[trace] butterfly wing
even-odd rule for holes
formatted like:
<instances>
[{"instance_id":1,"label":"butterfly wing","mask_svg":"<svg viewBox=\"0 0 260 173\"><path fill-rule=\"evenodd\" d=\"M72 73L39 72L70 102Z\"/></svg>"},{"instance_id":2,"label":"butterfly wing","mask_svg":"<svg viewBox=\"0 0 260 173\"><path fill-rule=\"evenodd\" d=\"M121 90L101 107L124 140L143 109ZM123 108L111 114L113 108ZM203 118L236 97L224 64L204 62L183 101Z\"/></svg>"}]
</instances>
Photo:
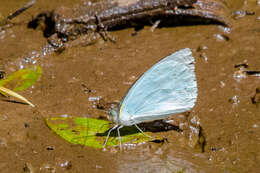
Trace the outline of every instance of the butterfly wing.
<instances>
[{"instance_id":1,"label":"butterfly wing","mask_svg":"<svg viewBox=\"0 0 260 173\"><path fill-rule=\"evenodd\" d=\"M122 101L120 107L120 113L119 118L121 122L126 122L122 124L132 124L159 119L165 118L171 115L187 111L193 108L195 104L197 97L197 85L195 73L194 61L191 50L187 48L174 53L171 55L166 57L160 61L152 67L140 77L128 92L124 99ZM130 118L132 123L125 121L129 121Z\"/></svg>"}]
</instances>

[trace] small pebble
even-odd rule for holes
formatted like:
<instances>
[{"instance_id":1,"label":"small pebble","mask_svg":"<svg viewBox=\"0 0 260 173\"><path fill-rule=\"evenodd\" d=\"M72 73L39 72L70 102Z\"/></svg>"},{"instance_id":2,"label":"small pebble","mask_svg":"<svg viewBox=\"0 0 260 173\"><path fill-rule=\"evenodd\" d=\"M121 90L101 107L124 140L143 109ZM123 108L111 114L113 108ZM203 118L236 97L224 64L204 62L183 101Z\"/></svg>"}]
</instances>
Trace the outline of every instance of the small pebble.
<instances>
[{"instance_id":1,"label":"small pebble","mask_svg":"<svg viewBox=\"0 0 260 173\"><path fill-rule=\"evenodd\" d=\"M211 151L215 151L213 152L217 151L217 148L216 147L212 147L211 150Z\"/></svg>"},{"instance_id":2,"label":"small pebble","mask_svg":"<svg viewBox=\"0 0 260 173\"><path fill-rule=\"evenodd\" d=\"M56 169L54 168L56 167L49 165L51 164L42 164L44 165L40 167L40 172L49 172L54 173Z\"/></svg>"},{"instance_id":3,"label":"small pebble","mask_svg":"<svg viewBox=\"0 0 260 173\"><path fill-rule=\"evenodd\" d=\"M197 116L193 116L190 121L191 123L197 126L200 125L200 120Z\"/></svg>"},{"instance_id":4,"label":"small pebble","mask_svg":"<svg viewBox=\"0 0 260 173\"><path fill-rule=\"evenodd\" d=\"M236 95L231 98L233 99L229 99L229 102L233 104L234 105L238 105L240 102L239 97L238 99L238 95L237 97Z\"/></svg>"},{"instance_id":5,"label":"small pebble","mask_svg":"<svg viewBox=\"0 0 260 173\"><path fill-rule=\"evenodd\" d=\"M66 118L69 116L67 114L63 114L62 116L61 114L61 117Z\"/></svg>"},{"instance_id":6,"label":"small pebble","mask_svg":"<svg viewBox=\"0 0 260 173\"><path fill-rule=\"evenodd\" d=\"M100 96L96 96L98 97L89 97L88 100L89 101L91 102L98 101L103 97Z\"/></svg>"},{"instance_id":7,"label":"small pebble","mask_svg":"<svg viewBox=\"0 0 260 173\"><path fill-rule=\"evenodd\" d=\"M202 45L198 47L196 51L199 52L205 50L209 49L208 48L206 45Z\"/></svg>"},{"instance_id":8,"label":"small pebble","mask_svg":"<svg viewBox=\"0 0 260 173\"><path fill-rule=\"evenodd\" d=\"M83 92L86 94L90 93L91 92L92 92L90 88L89 88L83 83L81 84Z\"/></svg>"},{"instance_id":9,"label":"small pebble","mask_svg":"<svg viewBox=\"0 0 260 173\"><path fill-rule=\"evenodd\" d=\"M96 165L96 169L99 169L103 167L99 165Z\"/></svg>"},{"instance_id":10,"label":"small pebble","mask_svg":"<svg viewBox=\"0 0 260 173\"><path fill-rule=\"evenodd\" d=\"M244 68L242 66L239 70L234 72L233 77L236 81L240 82L241 79L243 79L247 78L247 75Z\"/></svg>"},{"instance_id":11,"label":"small pebble","mask_svg":"<svg viewBox=\"0 0 260 173\"><path fill-rule=\"evenodd\" d=\"M23 170L23 172L28 173L35 173L35 169L33 167L31 163L25 163Z\"/></svg>"},{"instance_id":12,"label":"small pebble","mask_svg":"<svg viewBox=\"0 0 260 173\"><path fill-rule=\"evenodd\" d=\"M255 12L243 10L239 10L232 12L232 15L234 19L238 19L246 16L247 15L255 15Z\"/></svg>"},{"instance_id":13,"label":"small pebble","mask_svg":"<svg viewBox=\"0 0 260 173\"><path fill-rule=\"evenodd\" d=\"M68 170L72 168L72 165L71 161L65 160L67 161L65 161L62 163L60 165L61 168Z\"/></svg>"},{"instance_id":14,"label":"small pebble","mask_svg":"<svg viewBox=\"0 0 260 173\"><path fill-rule=\"evenodd\" d=\"M24 125L25 128L29 128L30 127L29 123L25 122Z\"/></svg>"},{"instance_id":15,"label":"small pebble","mask_svg":"<svg viewBox=\"0 0 260 173\"><path fill-rule=\"evenodd\" d=\"M220 87L223 88L225 87L225 83L222 81L220 81Z\"/></svg>"},{"instance_id":16,"label":"small pebble","mask_svg":"<svg viewBox=\"0 0 260 173\"><path fill-rule=\"evenodd\" d=\"M227 35L221 34L214 34L214 36L217 40L222 41L229 41L230 39Z\"/></svg>"},{"instance_id":17,"label":"small pebble","mask_svg":"<svg viewBox=\"0 0 260 173\"><path fill-rule=\"evenodd\" d=\"M54 150L54 147L52 146L47 146L46 149L49 150Z\"/></svg>"},{"instance_id":18,"label":"small pebble","mask_svg":"<svg viewBox=\"0 0 260 173\"><path fill-rule=\"evenodd\" d=\"M221 24L219 27L224 33L229 34L231 33L231 28L222 26Z\"/></svg>"},{"instance_id":19,"label":"small pebble","mask_svg":"<svg viewBox=\"0 0 260 173\"><path fill-rule=\"evenodd\" d=\"M135 31L131 33L131 36L136 36L137 34L137 32Z\"/></svg>"},{"instance_id":20,"label":"small pebble","mask_svg":"<svg viewBox=\"0 0 260 173\"><path fill-rule=\"evenodd\" d=\"M204 59L205 63L209 62L208 61L208 58L205 52L204 51L201 55L200 53L200 58Z\"/></svg>"}]
</instances>

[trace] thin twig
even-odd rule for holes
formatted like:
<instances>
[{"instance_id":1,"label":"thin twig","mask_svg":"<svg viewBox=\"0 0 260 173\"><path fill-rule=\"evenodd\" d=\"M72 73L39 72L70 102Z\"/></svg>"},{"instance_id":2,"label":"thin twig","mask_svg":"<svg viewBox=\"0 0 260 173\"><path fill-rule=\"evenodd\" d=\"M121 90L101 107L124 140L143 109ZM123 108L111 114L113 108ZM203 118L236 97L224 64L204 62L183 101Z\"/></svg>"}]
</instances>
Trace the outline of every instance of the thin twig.
<instances>
[{"instance_id":1,"label":"thin twig","mask_svg":"<svg viewBox=\"0 0 260 173\"><path fill-rule=\"evenodd\" d=\"M13 13L11 14L5 19L1 21L0 22L0 26L3 26L9 24L11 20L19 15L29 8L35 4L36 0L31 0L30 2L25 5L21 8L17 10ZM0 29L1 31L1 27Z\"/></svg>"},{"instance_id":2,"label":"thin twig","mask_svg":"<svg viewBox=\"0 0 260 173\"><path fill-rule=\"evenodd\" d=\"M107 41L107 39L112 42L115 43L116 41L114 37L107 32L107 26L106 28L100 19L99 16L95 15L95 16L97 23L98 28L98 32L105 41Z\"/></svg>"},{"instance_id":3,"label":"thin twig","mask_svg":"<svg viewBox=\"0 0 260 173\"><path fill-rule=\"evenodd\" d=\"M161 20L157 20L152 26L150 30L152 31L150 32L154 32L154 31L158 26L160 24Z\"/></svg>"},{"instance_id":4,"label":"thin twig","mask_svg":"<svg viewBox=\"0 0 260 173\"><path fill-rule=\"evenodd\" d=\"M35 4L36 0L31 0L30 2L25 5L21 8L17 10L13 13L7 17L7 20L11 20L16 17L29 8Z\"/></svg>"}]
</instances>

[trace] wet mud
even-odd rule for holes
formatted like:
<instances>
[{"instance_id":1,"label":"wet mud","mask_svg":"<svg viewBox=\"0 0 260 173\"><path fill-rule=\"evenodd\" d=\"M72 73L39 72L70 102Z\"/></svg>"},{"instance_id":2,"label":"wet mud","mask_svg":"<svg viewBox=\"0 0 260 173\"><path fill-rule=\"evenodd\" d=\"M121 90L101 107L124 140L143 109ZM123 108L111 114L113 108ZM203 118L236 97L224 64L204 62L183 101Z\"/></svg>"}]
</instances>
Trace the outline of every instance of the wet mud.
<instances>
[{"instance_id":1,"label":"wet mud","mask_svg":"<svg viewBox=\"0 0 260 173\"><path fill-rule=\"evenodd\" d=\"M39 0L34 6L12 20L13 26L0 31L0 68L1 76L8 75L21 68L29 67L35 64L40 65L43 71L42 77L33 87L19 93L29 99L37 108L32 108L27 105L0 100L0 172L188 172L233 173L260 172L260 151L260 141L259 94L260 80L258 72L260 68L259 50L260 22L260 6L257 0L242 0L220 1L226 6L227 12L231 16L230 27L214 24L183 25L156 28L151 32L152 26L145 26L141 29L127 28L108 32L116 39L116 43L100 38L96 39L94 44L74 44L60 52L53 52L46 48L47 40L42 31L41 26L34 29L28 28L28 23L40 13L60 8L60 6L71 7L83 2L79 0L51 1L43 1ZM162 58L178 50L186 47L191 48L196 62L196 72L198 84L198 100L194 108L189 112L173 116L165 121L158 121L142 125L148 130L166 140L134 145L124 145L124 151L120 152L118 147L108 148L104 150L70 144L58 136L46 126L44 118L68 115L95 118L106 117L106 110L113 104L118 104L129 88L146 70ZM27 1L2 0L0 8L0 20L29 2ZM90 97L98 97L100 101L91 101Z\"/></svg>"}]
</instances>

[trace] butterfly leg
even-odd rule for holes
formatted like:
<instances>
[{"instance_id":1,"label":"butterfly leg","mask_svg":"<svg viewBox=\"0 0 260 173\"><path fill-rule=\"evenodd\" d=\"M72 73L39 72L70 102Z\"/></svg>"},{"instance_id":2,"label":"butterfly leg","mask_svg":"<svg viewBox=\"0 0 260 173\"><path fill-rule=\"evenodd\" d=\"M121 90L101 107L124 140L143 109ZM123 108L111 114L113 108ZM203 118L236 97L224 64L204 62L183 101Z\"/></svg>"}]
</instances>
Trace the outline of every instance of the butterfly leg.
<instances>
[{"instance_id":1,"label":"butterfly leg","mask_svg":"<svg viewBox=\"0 0 260 173\"><path fill-rule=\"evenodd\" d=\"M122 151L122 145L120 133L120 129L124 126L122 125L117 128L119 142L120 144L120 151Z\"/></svg>"},{"instance_id":2,"label":"butterfly leg","mask_svg":"<svg viewBox=\"0 0 260 173\"><path fill-rule=\"evenodd\" d=\"M144 133L141 129L141 128L138 127L137 124L134 124L137 129L145 136L150 138L154 138Z\"/></svg>"},{"instance_id":3,"label":"butterfly leg","mask_svg":"<svg viewBox=\"0 0 260 173\"><path fill-rule=\"evenodd\" d=\"M112 131L118 127L120 125L115 125L114 127L110 129L107 136L104 144L103 145L103 149L105 147L111 132Z\"/></svg>"}]
</instances>

